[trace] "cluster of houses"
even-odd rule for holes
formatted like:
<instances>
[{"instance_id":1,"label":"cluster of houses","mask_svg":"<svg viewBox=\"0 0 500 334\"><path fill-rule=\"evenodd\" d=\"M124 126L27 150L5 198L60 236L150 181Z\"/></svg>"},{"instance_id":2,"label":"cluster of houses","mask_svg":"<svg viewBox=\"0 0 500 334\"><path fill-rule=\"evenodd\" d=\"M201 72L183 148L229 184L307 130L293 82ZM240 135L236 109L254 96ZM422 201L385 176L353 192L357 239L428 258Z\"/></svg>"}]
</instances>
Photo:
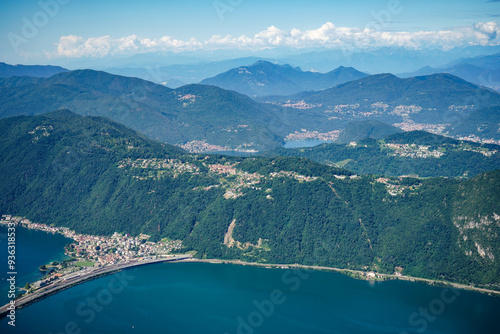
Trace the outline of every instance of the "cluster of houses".
<instances>
[{"instance_id":1,"label":"cluster of houses","mask_svg":"<svg viewBox=\"0 0 500 334\"><path fill-rule=\"evenodd\" d=\"M463 150L468 151L479 153L480 153L487 157L490 157L498 153L498 150L483 149L475 148L477 149L468 148Z\"/></svg>"},{"instance_id":2,"label":"cluster of houses","mask_svg":"<svg viewBox=\"0 0 500 334\"><path fill-rule=\"evenodd\" d=\"M287 107L297 109L304 110L316 108L322 106L322 104L308 104L303 100L297 102L295 101L290 101L290 100L281 105L284 107Z\"/></svg>"},{"instance_id":3,"label":"cluster of houses","mask_svg":"<svg viewBox=\"0 0 500 334\"><path fill-rule=\"evenodd\" d=\"M145 174L140 172L139 175L133 175L133 177L142 180L149 179L147 178L157 179L166 176L177 176L183 173L190 173L197 174L201 170L196 166L192 164L182 162L176 159L161 159L153 158L151 159L138 159L134 160L130 159L126 159L119 162L118 167L126 170L145 171L150 171L150 173Z\"/></svg>"},{"instance_id":4,"label":"cluster of houses","mask_svg":"<svg viewBox=\"0 0 500 334\"><path fill-rule=\"evenodd\" d=\"M235 168L236 164L228 165L216 164L207 165L212 173L224 175L234 176L236 177L230 180L225 180L221 185L227 189L224 195L225 199L233 199L238 197L243 196L242 189L247 188L258 190L262 189L255 186L260 183L263 176L257 173L249 173Z\"/></svg>"},{"instance_id":5,"label":"cluster of houses","mask_svg":"<svg viewBox=\"0 0 500 334\"><path fill-rule=\"evenodd\" d=\"M470 135L468 136L460 136L454 137L454 138L459 140L477 142L475 143L491 144L500 145L500 140L494 140L493 138L487 139L483 139L475 135Z\"/></svg>"},{"instance_id":6,"label":"cluster of houses","mask_svg":"<svg viewBox=\"0 0 500 334\"><path fill-rule=\"evenodd\" d=\"M221 131L226 132L233 133L231 132L238 133L236 132L241 131L245 130L247 131L251 130L249 125L245 124L239 124L241 125L237 125L236 128L232 126L227 126L221 129Z\"/></svg>"},{"instance_id":7,"label":"cluster of houses","mask_svg":"<svg viewBox=\"0 0 500 334\"><path fill-rule=\"evenodd\" d=\"M445 154L438 150L429 150L430 146L425 145L407 144L402 144L388 143L384 146L394 151L389 155L395 156L399 156L413 158L428 158L430 157L435 158L439 158Z\"/></svg>"},{"instance_id":8,"label":"cluster of houses","mask_svg":"<svg viewBox=\"0 0 500 334\"><path fill-rule=\"evenodd\" d=\"M270 173L270 177L271 179L275 178L284 177L296 179L297 181L304 182L310 182L315 181L319 178L317 177L313 177L301 175L295 172L285 171L282 171L278 172L274 172Z\"/></svg>"},{"instance_id":9,"label":"cluster of houses","mask_svg":"<svg viewBox=\"0 0 500 334\"><path fill-rule=\"evenodd\" d=\"M214 152L231 151L231 149L227 147L211 144L207 143L206 140L195 140L177 146L182 148L188 152L193 153Z\"/></svg>"},{"instance_id":10,"label":"cluster of houses","mask_svg":"<svg viewBox=\"0 0 500 334\"><path fill-rule=\"evenodd\" d=\"M402 118L408 117L410 114L419 113L422 109L423 108L417 105L399 105L394 108L390 114L398 115L404 117Z\"/></svg>"},{"instance_id":11,"label":"cluster of houses","mask_svg":"<svg viewBox=\"0 0 500 334\"><path fill-rule=\"evenodd\" d=\"M413 190L415 190L420 187L420 184L413 185L411 186L407 186L396 184L391 183L389 179L387 178L382 177L377 179L376 178L376 182L381 183L386 185L386 188L389 195L393 196L402 195L404 191L408 189ZM408 176L401 176L400 179L401 179Z\"/></svg>"},{"instance_id":12,"label":"cluster of houses","mask_svg":"<svg viewBox=\"0 0 500 334\"><path fill-rule=\"evenodd\" d=\"M406 122L391 124L396 127L397 127L406 132L413 131L424 131L435 134L442 135L444 131L447 126L447 124L435 124L419 123L415 123L415 122L411 120L404 121Z\"/></svg>"},{"instance_id":13,"label":"cluster of houses","mask_svg":"<svg viewBox=\"0 0 500 334\"><path fill-rule=\"evenodd\" d=\"M182 248L182 241L178 240L170 241L165 240L155 243L147 241L150 237L143 234L134 237L127 234L120 234L115 232L111 237L94 236L78 234L73 237L77 244L72 246L72 252L78 257L90 261L95 261L103 265L115 264L121 261L128 261L135 258L150 256L166 255L173 250L177 250Z\"/></svg>"},{"instance_id":14,"label":"cluster of houses","mask_svg":"<svg viewBox=\"0 0 500 334\"><path fill-rule=\"evenodd\" d=\"M131 259L150 256L159 256L168 254L174 250L178 250L182 248L182 240L165 240L155 243L147 240L151 237L143 234L134 237L127 234L123 234L115 233L110 237L79 234L65 227L55 227L42 224L34 223L24 218L7 215L2 215L0 224L7 224L11 222L26 228L40 230L52 233L61 233L66 237L74 240L76 242L70 246L71 250L69 255L73 255L78 258L89 261L94 261L104 265L115 264L121 261L127 261Z\"/></svg>"},{"instance_id":15,"label":"cluster of houses","mask_svg":"<svg viewBox=\"0 0 500 334\"><path fill-rule=\"evenodd\" d=\"M308 140L316 139L319 140L329 141L334 142L339 136L342 130L334 130L329 132L323 133L316 131L309 131L305 129L301 129L301 131L296 131L287 135L285 138L285 141Z\"/></svg>"},{"instance_id":16,"label":"cluster of houses","mask_svg":"<svg viewBox=\"0 0 500 334\"><path fill-rule=\"evenodd\" d=\"M134 237L127 234L120 234L115 232L111 237L97 236L79 234L65 227L56 227L32 222L25 218L9 215L2 215L0 219L0 224L6 225L14 223L17 226L21 226L25 228L34 229L52 233L60 233L67 237L75 241L67 250L66 255L74 257L81 261L88 261L88 264L96 268L114 265L120 262L124 262L141 260L166 256L174 250L180 250L183 246L181 240L169 240L165 239L156 243L149 241L150 236L143 234ZM81 275L82 265L88 265L84 262L65 262L61 264L54 263L47 267L47 275L42 279L31 284L28 292L47 286L59 280L67 280ZM87 268L88 271L93 269Z\"/></svg>"},{"instance_id":17,"label":"cluster of houses","mask_svg":"<svg viewBox=\"0 0 500 334\"><path fill-rule=\"evenodd\" d=\"M34 130L27 132L33 136L32 142L34 143L38 141L39 140L41 136L48 137L53 129L53 127L52 125L48 125L44 126L40 125L41 126L37 126Z\"/></svg>"}]
</instances>

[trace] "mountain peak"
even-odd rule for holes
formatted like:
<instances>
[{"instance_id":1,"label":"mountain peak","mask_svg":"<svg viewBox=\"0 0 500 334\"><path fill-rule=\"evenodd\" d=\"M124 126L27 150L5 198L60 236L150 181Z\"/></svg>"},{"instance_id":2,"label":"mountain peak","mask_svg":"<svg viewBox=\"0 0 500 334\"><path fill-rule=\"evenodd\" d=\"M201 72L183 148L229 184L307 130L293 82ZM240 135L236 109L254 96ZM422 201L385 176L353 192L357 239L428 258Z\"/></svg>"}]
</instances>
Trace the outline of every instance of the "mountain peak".
<instances>
[{"instance_id":1,"label":"mountain peak","mask_svg":"<svg viewBox=\"0 0 500 334\"><path fill-rule=\"evenodd\" d=\"M281 65L264 60L260 60L250 66L245 66L236 68L211 78L206 79L201 82L203 84L212 85L231 90L254 97L258 97L276 95L291 95L306 91L314 91L327 89L346 82L362 78L368 75L351 68L339 68L331 72L324 74L316 72L304 71L299 67L293 67L287 64Z\"/></svg>"}]
</instances>

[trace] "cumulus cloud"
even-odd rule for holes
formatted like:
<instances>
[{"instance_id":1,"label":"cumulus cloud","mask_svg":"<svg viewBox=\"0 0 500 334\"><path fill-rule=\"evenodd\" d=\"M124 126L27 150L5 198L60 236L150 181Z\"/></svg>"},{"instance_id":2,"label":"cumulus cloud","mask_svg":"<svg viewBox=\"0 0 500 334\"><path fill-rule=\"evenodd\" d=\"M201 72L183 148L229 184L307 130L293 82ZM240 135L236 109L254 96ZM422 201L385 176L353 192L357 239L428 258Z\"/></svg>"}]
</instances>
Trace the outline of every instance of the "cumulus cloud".
<instances>
[{"instance_id":1,"label":"cumulus cloud","mask_svg":"<svg viewBox=\"0 0 500 334\"><path fill-rule=\"evenodd\" d=\"M317 29L307 30L292 29L285 31L273 26L252 36L215 35L204 41L199 41L194 38L185 41L166 36L157 39L143 38L133 35L120 38L113 38L106 36L87 38L71 35L61 37L54 52L48 53L48 57L67 57L71 58L86 57L103 57L109 55L142 53L159 51L180 52L187 51L237 49L251 51L280 47L286 47L298 49L305 48L354 48L361 49L369 47L381 47L385 46L413 48L417 49L422 48L437 47L447 50L458 46L485 45L500 45L500 25L496 22L483 22L468 26L456 27L448 30L434 31L401 32L383 31L375 24L365 28L349 27L337 27L332 22L328 22Z\"/></svg>"}]
</instances>

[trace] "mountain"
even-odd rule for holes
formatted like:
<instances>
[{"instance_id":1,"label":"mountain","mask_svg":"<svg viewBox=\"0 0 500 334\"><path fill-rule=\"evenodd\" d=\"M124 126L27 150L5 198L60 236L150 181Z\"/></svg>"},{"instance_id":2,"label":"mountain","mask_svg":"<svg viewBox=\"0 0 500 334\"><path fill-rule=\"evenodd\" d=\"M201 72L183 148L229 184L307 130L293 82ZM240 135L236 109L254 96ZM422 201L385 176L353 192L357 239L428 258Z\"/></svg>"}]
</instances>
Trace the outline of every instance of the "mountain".
<instances>
[{"instance_id":1,"label":"mountain","mask_svg":"<svg viewBox=\"0 0 500 334\"><path fill-rule=\"evenodd\" d=\"M280 62L290 64L304 68L319 71L326 71L339 66L353 67L361 71L374 74L379 73L396 73L411 72L423 67L428 66L438 68L464 57L477 57L500 52L500 46L473 46L469 47L458 47L445 51L438 49L410 49L398 47L382 47L366 49L361 49L353 47L353 49L335 49L324 51L313 51L300 54L283 56L275 56Z\"/></svg>"},{"instance_id":2,"label":"mountain","mask_svg":"<svg viewBox=\"0 0 500 334\"><path fill-rule=\"evenodd\" d=\"M23 86L36 84L42 81L44 79L42 78L35 77L21 76L12 76L14 77L4 78L0 78L0 87L10 87L10 88Z\"/></svg>"},{"instance_id":3,"label":"mountain","mask_svg":"<svg viewBox=\"0 0 500 334\"><path fill-rule=\"evenodd\" d=\"M304 91L316 90L320 90L332 87L345 82L366 77L367 75L352 68L341 67L335 70L325 74L314 72L305 72L298 68L294 68L289 65L280 65L265 61L259 61L250 66L243 66L235 68L211 78L206 79L200 82L201 84L212 85L231 90L250 96L290 95Z\"/></svg>"},{"instance_id":4,"label":"mountain","mask_svg":"<svg viewBox=\"0 0 500 334\"><path fill-rule=\"evenodd\" d=\"M252 64L261 59L256 57L245 57L220 61L200 62L185 64L175 64L166 66L134 67L116 67L104 68L103 70L109 73L119 75L135 77L154 82L158 84L162 84L168 87L177 88L186 84L197 83L205 79L239 66L243 66Z\"/></svg>"},{"instance_id":5,"label":"mountain","mask_svg":"<svg viewBox=\"0 0 500 334\"><path fill-rule=\"evenodd\" d=\"M489 172L468 180L434 178L422 180L407 178L380 178L372 176L356 176L346 170L330 167L301 158L263 157L240 158L215 155L190 155L172 146L153 141L109 119L77 115L68 111L58 111L33 117L23 116L0 119L0 193L0 211L25 217L35 222L69 227L79 232L111 236L115 231L137 235L144 232L156 240L166 237L183 241L186 251L193 250L198 257L242 260L267 263L295 263L367 270L391 273L402 268L403 274L429 278L436 278L499 289L500 267L499 263L498 226L500 171Z\"/></svg>"},{"instance_id":6,"label":"mountain","mask_svg":"<svg viewBox=\"0 0 500 334\"><path fill-rule=\"evenodd\" d=\"M462 64L467 64L478 67L483 68L490 70L500 70L500 53L496 53L489 55L482 55L474 57L461 58L450 63L447 67Z\"/></svg>"},{"instance_id":7,"label":"mountain","mask_svg":"<svg viewBox=\"0 0 500 334\"><path fill-rule=\"evenodd\" d=\"M489 139L497 141L500 140L500 106L485 108L473 111L468 117L456 118L452 124L445 129L448 135L459 137L468 137L472 139L477 138Z\"/></svg>"},{"instance_id":8,"label":"mountain","mask_svg":"<svg viewBox=\"0 0 500 334\"><path fill-rule=\"evenodd\" d=\"M401 133L403 131L396 127L389 125L385 123L374 120L363 120L361 121L353 121L348 123L346 127L341 133L339 137L336 141L338 143L344 143L357 142L357 141L369 138L376 139L381 139L391 134Z\"/></svg>"},{"instance_id":9,"label":"mountain","mask_svg":"<svg viewBox=\"0 0 500 334\"><path fill-rule=\"evenodd\" d=\"M359 140L354 144L325 144L309 148L288 149L280 148L267 152L266 156L289 156L308 158L321 163L346 168L356 173L365 174L396 176L411 175L422 177L434 177L439 176L455 178L472 177L482 173L500 169L500 145L482 144L466 141L461 141L421 131L412 131L392 134L378 140L372 138Z\"/></svg>"},{"instance_id":10,"label":"mountain","mask_svg":"<svg viewBox=\"0 0 500 334\"><path fill-rule=\"evenodd\" d=\"M454 75L472 83L489 88L499 91L500 89L500 69L489 69L466 63L459 63L448 67L440 68L425 67L412 73L405 73L397 75L403 78L440 73L448 73Z\"/></svg>"},{"instance_id":11,"label":"mountain","mask_svg":"<svg viewBox=\"0 0 500 334\"><path fill-rule=\"evenodd\" d=\"M482 88L450 74L438 74L402 79L390 74L379 74L342 84L325 91L301 93L287 97L274 97L264 98L259 100L280 105L288 108L305 109L309 112L323 115L325 123L337 124L357 119L371 118L390 123L411 122L436 124L451 123L455 117L461 117L478 108L500 105L500 94L487 89Z\"/></svg>"},{"instance_id":12,"label":"mountain","mask_svg":"<svg viewBox=\"0 0 500 334\"><path fill-rule=\"evenodd\" d=\"M11 65L1 62L0 63L0 78L7 78L15 76L41 77L49 77L56 74L69 71L70 70L57 66L50 66L48 65L44 66L40 65Z\"/></svg>"},{"instance_id":13,"label":"mountain","mask_svg":"<svg viewBox=\"0 0 500 334\"><path fill-rule=\"evenodd\" d=\"M205 141L209 144L219 146L220 149L261 150L281 145L282 138L288 131L284 124L280 108L270 105L260 104L243 95L211 86L197 85L185 86L175 90L140 79L118 76L91 70L79 70L57 74L47 79L21 84L11 83L0 89L0 117L19 115L36 115L62 108L71 110L82 115L94 115L108 117L156 139L174 144L182 144L193 141Z\"/></svg>"}]
</instances>

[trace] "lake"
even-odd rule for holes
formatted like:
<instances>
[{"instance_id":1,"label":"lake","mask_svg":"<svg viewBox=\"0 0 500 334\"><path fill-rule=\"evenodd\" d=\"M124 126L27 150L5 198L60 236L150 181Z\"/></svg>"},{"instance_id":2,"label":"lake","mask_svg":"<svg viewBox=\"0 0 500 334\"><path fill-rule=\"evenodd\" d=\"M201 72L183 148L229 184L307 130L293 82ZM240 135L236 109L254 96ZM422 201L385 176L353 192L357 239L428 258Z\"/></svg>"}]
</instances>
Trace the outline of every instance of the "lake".
<instances>
[{"instance_id":1,"label":"lake","mask_svg":"<svg viewBox=\"0 0 500 334\"><path fill-rule=\"evenodd\" d=\"M328 143L333 143L330 141L328 141L316 139L309 139L305 140L297 140L289 141L285 142L284 148L297 148L312 147L317 146L321 144Z\"/></svg>"},{"instance_id":2,"label":"lake","mask_svg":"<svg viewBox=\"0 0 500 334\"><path fill-rule=\"evenodd\" d=\"M467 291L452 290L404 281L371 282L352 279L338 273L281 269L271 269L225 264L191 263L165 263L134 268L76 286L17 311L15 328L8 326L6 317L0 321L0 333L229 333L437 333L496 333L500 325L500 298ZM32 245L38 243L37 239L43 235L30 233ZM30 238L23 238L23 243Z\"/></svg>"},{"instance_id":3,"label":"lake","mask_svg":"<svg viewBox=\"0 0 500 334\"><path fill-rule=\"evenodd\" d=\"M74 241L59 234L53 234L41 231L18 227L16 230L16 271L17 269L16 284L19 287L23 287L28 282L34 282L45 275L38 270L39 266L54 261L61 261L67 258L64 254L64 246ZM7 250L7 227L0 224L0 303L3 305L9 301L7 294L9 287L7 280L8 265Z\"/></svg>"}]
</instances>

